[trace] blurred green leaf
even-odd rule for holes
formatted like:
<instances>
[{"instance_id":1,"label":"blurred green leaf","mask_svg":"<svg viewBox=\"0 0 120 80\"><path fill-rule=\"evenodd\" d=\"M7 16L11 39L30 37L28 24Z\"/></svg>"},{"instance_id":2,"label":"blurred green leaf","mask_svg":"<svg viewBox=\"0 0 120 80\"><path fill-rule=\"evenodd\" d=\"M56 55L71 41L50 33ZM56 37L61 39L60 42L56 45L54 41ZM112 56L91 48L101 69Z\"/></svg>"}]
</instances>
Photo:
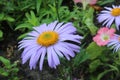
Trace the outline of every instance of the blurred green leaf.
<instances>
[{"instance_id":1,"label":"blurred green leaf","mask_svg":"<svg viewBox=\"0 0 120 80\"><path fill-rule=\"evenodd\" d=\"M120 72L117 66L109 64L108 65L109 67L115 71L119 73Z\"/></svg>"},{"instance_id":2,"label":"blurred green leaf","mask_svg":"<svg viewBox=\"0 0 120 80\"><path fill-rule=\"evenodd\" d=\"M22 34L16 39L20 40L18 39L22 39L29 33L23 33L25 34Z\"/></svg>"},{"instance_id":3,"label":"blurred green leaf","mask_svg":"<svg viewBox=\"0 0 120 80\"><path fill-rule=\"evenodd\" d=\"M114 71L114 69L108 69L110 70L106 70L101 73L98 75L97 80L101 80L102 77L109 72Z\"/></svg>"},{"instance_id":4,"label":"blurred green leaf","mask_svg":"<svg viewBox=\"0 0 120 80\"><path fill-rule=\"evenodd\" d=\"M2 21L4 17L4 13L0 13L0 21Z\"/></svg>"},{"instance_id":5,"label":"blurred green leaf","mask_svg":"<svg viewBox=\"0 0 120 80\"><path fill-rule=\"evenodd\" d=\"M24 23L19 25L14 29L16 30L21 29L24 28L22 29L26 28L30 30L31 30L33 26L29 23Z\"/></svg>"},{"instance_id":6,"label":"blurred green leaf","mask_svg":"<svg viewBox=\"0 0 120 80\"><path fill-rule=\"evenodd\" d=\"M100 60L98 59L93 61L92 61L89 66L89 71L92 72L96 71L96 68L100 65L102 64Z\"/></svg>"},{"instance_id":7,"label":"blurred green leaf","mask_svg":"<svg viewBox=\"0 0 120 80\"><path fill-rule=\"evenodd\" d=\"M106 47L102 47L98 46L95 42L91 42L93 43L90 43L88 47L86 49L87 54L90 56L90 59L94 59L101 55L102 55L102 53L105 49L106 51Z\"/></svg>"},{"instance_id":8,"label":"blurred green leaf","mask_svg":"<svg viewBox=\"0 0 120 80\"><path fill-rule=\"evenodd\" d=\"M30 11L30 14L28 13L25 14L28 20L27 22L28 22L34 26L38 26L39 25L39 21L37 17L36 17L34 12L32 11Z\"/></svg>"},{"instance_id":9,"label":"blurred green leaf","mask_svg":"<svg viewBox=\"0 0 120 80\"><path fill-rule=\"evenodd\" d=\"M80 64L81 63L87 60L88 58L89 60L89 55L86 54L85 50L80 49L82 50L78 53L77 54L73 61L73 66L79 66Z\"/></svg>"},{"instance_id":10,"label":"blurred green leaf","mask_svg":"<svg viewBox=\"0 0 120 80\"><path fill-rule=\"evenodd\" d=\"M118 51L117 52L119 59L120 61L120 50Z\"/></svg>"},{"instance_id":11,"label":"blurred green leaf","mask_svg":"<svg viewBox=\"0 0 120 80\"><path fill-rule=\"evenodd\" d=\"M36 0L36 6L37 12L38 14L41 6L42 0Z\"/></svg>"},{"instance_id":12,"label":"blurred green leaf","mask_svg":"<svg viewBox=\"0 0 120 80\"><path fill-rule=\"evenodd\" d=\"M16 20L14 18L9 16L5 16L5 18L4 19L10 22L14 22Z\"/></svg>"},{"instance_id":13,"label":"blurred green leaf","mask_svg":"<svg viewBox=\"0 0 120 80\"><path fill-rule=\"evenodd\" d=\"M86 12L85 10L85 16L83 17L83 21L86 25L90 31L91 33L91 35L95 35L98 28L94 25L93 19L94 17L93 12L94 14L94 9L93 8L89 8Z\"/></svg>"},{"instance_id":14,"label":"blurred green leaf","mask_svg":"<svg viewBox=\"0 0 120 80\"><path fill-rule=\"evenodd\" d=\"M1 56L0 55L0 60L8 69L10 66L10 61L7 59Z\"/></svg>"},{"instance_id":15,"label":"blurred green leaf","mask_svg":"<svg viewBox=\"0 0 120 80\"><path fill-rule=\"evenodd\" d=\"M0 75L5 76L5 77L9 75L9 71L8 73L4 68L0 68Z\"/></svg>"},{"instance_id":16,"label":"blurred green leaf","mask_svg":"<svg viewBox=\"0 0 120 80\"><path fill-rule=\"evenodd\" d=\"M12 72L16 73L20 70L17 68L12 68L11 70Z\"/></svg>"},{"instance_id":17,"label":"blurred green leaf","mask_svg":"<svg viewBox=\"0 0 120 80\"><path fill-rule=\"evenodd\" d=\"M0 38L4 37L3 36L3 33L1 29L0 31Z\"/></svg>"},{"instance_id":18,"label":"blurred green leaf","mask_svg":"<svg viewBox=\"0 0 120 80\"><path fill-rule=\"evenodd\" d=\"M96 2L100 5L103 5L112 3L116 0L107 0L101 1L103 0L98 0L98 2Z\"/></svg>"}]
</instances>

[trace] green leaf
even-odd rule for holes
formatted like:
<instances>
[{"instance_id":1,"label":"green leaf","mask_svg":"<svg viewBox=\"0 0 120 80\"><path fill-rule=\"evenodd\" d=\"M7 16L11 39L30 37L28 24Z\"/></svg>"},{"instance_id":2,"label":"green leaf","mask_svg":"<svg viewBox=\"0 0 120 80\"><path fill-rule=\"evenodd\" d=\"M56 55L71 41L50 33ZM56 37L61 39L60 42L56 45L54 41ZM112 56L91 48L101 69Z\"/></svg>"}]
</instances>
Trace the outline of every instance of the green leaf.
<instances>
[{"instance_id":1,"label":"green leaf","mask_svg":"<svg viewBox=\"0 0 120 80\"><path fill-rule=\"evenodd\" d=\"M91 33L91 35L95 35L98 29L93 23L90 18L87 18L85 21L85 22Z\"/></svg>"},{"instance_id":2,"label":"green leaf","mask_svg":"<svg viewBox=\"0 0 120 80\"><path fill-rule=\"evenodd\" d=\"M108 64L109 67L115 71L119 73L119 68L118 70L117 66L112 65Z\"/></svg>"},{"instance_id":3,"label":"green leaf","mask_svg":"<svg viewBox=\"0 0 120 80\"><path fill-rule=\"evenodd\" d=\"M20 40L18 39L23 39L28 33L25 33L21 35L16 39Z\"/></svg>"},{"instance_id":4,"label":"green leaf","mask_svg":"<svg viewBox=\"0 0 120 80\"><path fill-rule=\"evenodd\" d=\"M89 8L88 10L84 12L85 14L83 18L83 21L86 25L90 31L91 33L91 35L95 35L97 30L99 29L94 25L93 21L94 15L93 16L94 10L93 8Z\"/></svg>"},{"instance_id":5,"label":"green leaf","mask_svg":"<svg viewBox=\"0 0 120 80\"><path fill-rule=\"evenodd\" d=\"M91 42L93 43L90 43L86 50L87 54L91 57L88 58L93 59L94 59L101 55L104 50L106 50L106 47L102 47L98 46L95 42Z\"/></svg>"},{"instance_id":6,"label":"green leaf","mask_svg":"<svg viewBox=\"0 0 120 80\"><path fill-rule=\"evenodd\" d=\"M1 68L0 69L0 75L5 76L5 77L9 75L9 71L8 73L5 69Z\"/></svg>"},{"instance_id":7,"label":"green leaf","mask_svg":"<svg viewBox=\"0 0 120 80\"><path fill-rule=\"evenodd\" d=\"M89 69L90 72L94 72L99 65L101 65L101 61L98 59L96 60L94 60L94 61L90 63L89 67L90 71Z\"/></svg>"},{"instance_id":8,"label":"green leaf","mask_svg":"<svg viewBox=\"0 0 120 80\"><path fill-rule=\"evenodd\" d=\"M4 17L4 13L0 13L0 21L2 21Z\"/></svg>"},{"instance_id":9,"label":"green leaf","mask_svg":"<svg viewBox=\"0 0 120 80\"><path fill-rule=\"evenodd\" d=\"M12 72L16 73L20 70L17 68L12 68L11 70Z\"/></svg>"},{"instance_id":10,"label":"green leaf","mask_svg":"<svg viewBox=\"0 0 120 80\"><path fill-rule=\"evenodd\" d=\"M97 80L101 80L102 77L109 72L114 71L114 69L108 69L110 70L106 70L101 73L98 75Z\"/></svg>"},{"instance_id":11,"label":"green leaf","mask_svg":"<svg viewBox=\"0 0 120 80\"><path fill-rule=\"evenodd\" d=\"M9 68L10 66L11 65L9 60L1 56L0 55L0 60L5 66Z\"/></svg>"},{"instance_id":12,"label":"green leaf","mask_svg":"<svg viewBox=\"0 0 120 80\"><path fill-rule=\"evenodd\" d=\"M37 12L38 14L41 6L42 0L36 0L36 6Z\"/></svg>"},{"instance_id":13,"label":"green leaf","mask_svg":"<svg viewBox=\"0 0 120 80\"><path fill-rule=\"evenodd\" d=\"M4 37L3 36L3 33L1 29L0 31L0 38Z\"/></svg>"},{"instance_id":14,"label":"green leaf","mask_svg":"<svg viewBox=\"0 0 120 80\"><path fill-rule=\"evenodd\" d=\"M19 25L14 29L16 30L24 28L30 29L31 30L32 29L32 25L29 23L24 23Z\"/></svg>"},{"instance_id":15,"label":"green leaf","mask_svg":"<svg viewBox=\"0 0 120 80\"><path fill-rule=\"evenodd\" d=\"M98 3L100 5L104 5L109 4L114 2L116 0L109 0L101 1L103 0L98 0L97 4Z\"/></svg>"},{"instance_id":16,"label":"green leaf","mask_svg":"<svg viewBox=\"0 0 120 80\"><path fill-rule=\"evenodd\" d=\"M89 55L86 54L85 50L83 50L81 49L80 53L77 53L77 54L73 61L73 66L79 66L80 64L88 59L89 59Z\"/></svg>"},{"instance_id":17,"label":"green leaf","mask_svg":"<svg viewBox=\"0 0 120 80\"><path fill-rule=\"evenodd\" d=\"M38 26L39 25L39 21L37 17L36 17L34 12L32 11L30 11L30 14L28 13L25 14L28 20L27 23L28 21L31 25L35 26Z\"/></svg>"},{"instance_id":18,"label":"green leaf","mask_svg":"<svg viewBox=\"0 0 120 80\"><path fill-rule=\"evenodd\" d=\"M14 18L9 16L5 16L5 20L9 21L10 22L14 22L16 20Z\"/></svg>"},{"instance_id":19,"label":"green leaf","mask_svg":"<svg viewBox=\"0 0 120 80\"><path fill-rule=\"evenodd\" d=\"M120 61L120 50L117 51L119 59Z\"/></svg>"}]
</instances>

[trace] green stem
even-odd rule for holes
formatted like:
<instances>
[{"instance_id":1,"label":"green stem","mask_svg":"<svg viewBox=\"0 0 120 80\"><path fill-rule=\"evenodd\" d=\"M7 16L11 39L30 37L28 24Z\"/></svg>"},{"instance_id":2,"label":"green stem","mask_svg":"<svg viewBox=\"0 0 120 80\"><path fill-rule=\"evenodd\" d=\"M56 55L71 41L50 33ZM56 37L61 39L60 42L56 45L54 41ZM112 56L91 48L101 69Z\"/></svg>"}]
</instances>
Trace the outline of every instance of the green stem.
<instances>
[{"instance_id":1,"label":"green stem","mask_svg":"<svg viewBox=\"0 0 120 80\"><path fill-rule=\"evenodd\" d=\"M58 10L58 0L55 0L55 4L57 17L57 18L60 23L60 18Z\"/></svg>"}]
</instances>

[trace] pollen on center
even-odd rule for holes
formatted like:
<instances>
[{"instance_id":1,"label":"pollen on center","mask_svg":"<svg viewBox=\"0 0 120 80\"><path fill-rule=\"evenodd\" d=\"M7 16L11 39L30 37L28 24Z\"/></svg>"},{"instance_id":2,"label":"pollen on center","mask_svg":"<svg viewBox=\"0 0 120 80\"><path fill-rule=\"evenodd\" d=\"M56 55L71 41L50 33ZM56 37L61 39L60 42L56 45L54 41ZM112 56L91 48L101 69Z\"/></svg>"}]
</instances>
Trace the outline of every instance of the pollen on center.
<instances>
[{"instance_id":1,"label":"pollen on center","mask_svg":"<svg viewBox=\"0 0 120 80\"><path fill-rule=\"evenodd\" d=\"M120 14L120 8L115 8L111 10L111 15L114 16L119 16Z\"/></svg>"},{"instance_id":2,"label":"pollen on center","mask_svg":"<svg viewBox=\"0 0 120 80\"><path fill-rule=\"evenodd\" d=\"M59 36L57 32L53 31L46 31L42 33L41 33L37 39L37 43L43 46L47 46L46 47L50 46L54 44L58 41Z\"/></svg>"}]
</instances>

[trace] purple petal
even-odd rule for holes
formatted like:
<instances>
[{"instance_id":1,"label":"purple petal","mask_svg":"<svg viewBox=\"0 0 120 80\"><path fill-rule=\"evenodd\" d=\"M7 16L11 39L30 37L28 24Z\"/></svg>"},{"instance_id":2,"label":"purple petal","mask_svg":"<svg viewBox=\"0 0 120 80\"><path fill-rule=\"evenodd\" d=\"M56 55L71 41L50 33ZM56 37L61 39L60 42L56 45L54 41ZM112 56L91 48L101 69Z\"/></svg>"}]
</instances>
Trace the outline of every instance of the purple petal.
<instances>
[{"instance_id":1,"label":"purple petal","mask_svg":"<svg viewBox=\"0 0 120 80\"><path fill-rule=\"evenodd\" d=\"M32 31L26 35L31 36L38 37L39 35L39 33L35 31Z\"/></svg>"},{"instance_id":2,"label":"purple petal","mask_svg":"<svg viewBox=\"0 0 120 80\"><path fill-rule=\"evenodd\" d=\"M57 31L61 26L62 28L63 23L62 21L62 23L58 23L56 26L54 31Z\"/></svg>"},{"instance_id":3,"label":"purple petal","mask_svg":"<svg viewBox=\"0 0 120 80\"><path fill-rule=\"evenodd\" d=\"M63 57L63 55L54 45L53 47L55 51L58 55L58 56Z\"/></svg>"},{"instance_id":4,"label":"purple petal","mask_svg":"<svg viewBox=\"0 0 120 80\"><path fill-rule=\"evenodd\" d=\"M43 47L38 50L37 51L35 54L33 54L30 60L29 66L30 64L30 69L32 69L32 66L34 70L35 68L37 63L40 58L41 55L43 50L41 49L43 48Z\"/></svg>"},{"instance_id":5,"label":"purple petal","mask_svg":"<svg viewBox=\"0 0 120 80\"><path fill-rule=\"evenodd\" d=\"M65 41L68 40L73 41L79 43L81 43L80 40L82 37L78 35L60 35L59 38L60 36L59 40L61 41Z\"/></svg>"},{"instance_id":6,"label":"purple petal","mask_svg":"<svg viewBox=\"0 0 120 80\"><path fill-rule=\"evenodd\" d=\"M119 30L120 22L120 16L119 16L115 18L115 22L117 27L117 30Z\"/></svg>"},{"instance_id":7,"label":"purple petal","mask_svg":"<svg viewBox=\"0 0 120 80\"><path fill-rule=\"evenodd\" d=\"M68 34L75 33L76 32L76 28L72 26L68 26L70 27L67 27L62 30L58 31L59 34Z\"/></svg>"},{"instance_id":8,"label":"purple petal","mask_svg":"<svg viewBox=\"0 0 120 80\"><path fill-rule=\"evenodd\" d=\"M48 24L49 31L50 30L54 31L52 30L54 30L56 25L57 25L58 21L54 21L53 23Z\"/></svg>"},{"instance_id":9,"label":"purple petal","mask_svg":"<svg viewBox=\"0 0 120 80\"><path fill-rule=\"evenodd\" d=\"M46 24L43 24L38 27L34 27L32 28L40 34L43 32L48 30L48 29Z\"/></svg>"},{"instance_id":10,"label":"purple petal","mask_svg":"<svg viewBox=\"0 0 120 80\"><path fill-rule=\"evenodd\" d=\"M22 56L22 61L23 65L33 54L37 53L37 51L39 48L39 47L35 47L31 49L27 52L25 52L27 53L23 55L25 56Z\"/></svg>"},{"instance_id":11,"label":"purple petal","mask_svg":"<svg viewBox=\"0 0 120 80\"><path fill-rule=\"evenodd\" d=\"M60 62L58 56L54 50L52 46L51 47L52 57L55 64L56 65L60 64Z\"/></svg>"},{"instance_id":12,"label":"purple petal","mask_svg":"<svg viewBox=\"0 0 120 80\"><path fill-rule=\"evenodd\" d=\"M55 62L52 61L52 52L50 47L48 47L47 50L48 64L52 69L53 67L53 65L51 65Z\"/></svg>"},{"instance_id":13,"label":"purple petal","mask_svg":"<svg viewBox=\"0 0 120 80\"><path fill-rule=\"evenodd\" d=\"M66 28L73 25L73 24L69 22L70 23L67 23L60 27L57 31L57 32L61 31Z\"/></svg>"},{"instance_id":14,"label":"purple petal","mask_svg":"<svg viewBox=\"0 0 120 80\"><path fill-rule=\"evenodd\" d=\"M44 58L46 54L46 48L44 46L43 49L40 51L42 51L40 61L39 66L40 64L40 70L42 70L44 59Z\"/></svg>"}]
</instances>

